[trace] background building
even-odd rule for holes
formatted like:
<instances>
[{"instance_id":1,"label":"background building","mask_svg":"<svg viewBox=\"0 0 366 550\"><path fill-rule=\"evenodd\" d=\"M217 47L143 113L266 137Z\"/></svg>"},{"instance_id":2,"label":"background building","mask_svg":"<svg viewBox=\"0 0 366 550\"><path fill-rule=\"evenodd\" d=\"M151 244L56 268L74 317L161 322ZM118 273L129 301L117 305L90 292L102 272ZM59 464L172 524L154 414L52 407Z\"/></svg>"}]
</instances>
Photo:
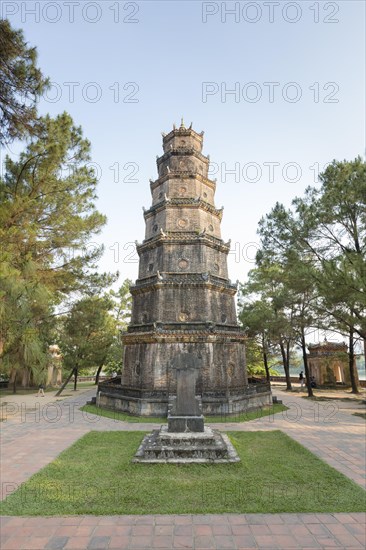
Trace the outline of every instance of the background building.
<instances>
[{"instance_id":1,"label":"background building","mask_svg":"<svg viewBox=\"0 0 366 550\"><path fill-rule=\"evenodd\" d=\"M348 347L344 342L340 343L330 342L325 341L321 343L308 345L309 352L308 357L308 361L310 376L313 376L318 385L331 385L340 384L351 385L350 379L349 364ZM354 369L357 382L358 384L358 375L356 365L356 358L354 358Z\"/></svg>"}]
</instances>

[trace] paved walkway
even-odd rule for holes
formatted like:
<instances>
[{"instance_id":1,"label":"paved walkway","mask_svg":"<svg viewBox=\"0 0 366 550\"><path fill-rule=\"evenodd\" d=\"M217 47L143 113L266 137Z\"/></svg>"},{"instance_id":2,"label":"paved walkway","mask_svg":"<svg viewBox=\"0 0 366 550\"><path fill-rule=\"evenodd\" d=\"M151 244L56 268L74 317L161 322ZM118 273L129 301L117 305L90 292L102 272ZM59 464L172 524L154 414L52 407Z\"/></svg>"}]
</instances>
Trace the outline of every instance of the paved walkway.
<instances>
[{"instance_id":1,"label":"paved walkway","mask_svg":"<svg viewBox=\"0 0 366 550\"><path fill-rule=\"evenodd\" d=\"M146 548L169 549L184 548L188 549L293 548L365 548L365 514L290 514L195 516L134 516L92 517L88 516L45 518L2 517L1 550L62 549L128 549L141 550ZM31 396L18 396L13 400L2 400L1 460L2 478L1 495L3 499L42 467L49 463L62 451L90 430L151 430L155 424L127 423L86 414L78 410L93 391L60 401L47 394L44 399ZM219 429L251 431L280 429L360 485L365 487L365 423L362 418L351 415L349 410L333 403L309 402L296 394L289 394L276 388L274 392L290 409L283 413L240 424L231 422L211 425Z\"/></svg>"},{"instance_id":2,"label":"paved walkway","mask_svg":"<svg viewBox=\"0 0 366 550\"><path fill-rule=\"evenodd\" d=\"M58 518L39 518L7 517L3 519L1 550L39 550L44 549L87 550L173 550L200 550L291 549L364 549L365 545L364 530L365 514L287 514L265 515L257 514L192 516L188 515L176 516L105 516L101 517L85 516Z\"/></svg>"}]
</instances>

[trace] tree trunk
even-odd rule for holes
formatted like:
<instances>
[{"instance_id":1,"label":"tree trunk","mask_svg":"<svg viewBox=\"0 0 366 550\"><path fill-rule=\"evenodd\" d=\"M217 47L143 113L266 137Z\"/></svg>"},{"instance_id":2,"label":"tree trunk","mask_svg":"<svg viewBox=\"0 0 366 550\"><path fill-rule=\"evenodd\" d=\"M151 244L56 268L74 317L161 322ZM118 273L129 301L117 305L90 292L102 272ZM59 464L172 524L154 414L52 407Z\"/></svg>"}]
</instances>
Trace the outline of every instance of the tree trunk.
<instances>
[{"instance_id":1,"label":"tree trunk","mask_svg":"<svg viewBox=\"0 0 366 550\"><path fill-rule=\"evenodd\" d=\"M74 391L78 390L77 389L77 383L78 371L78 367L75 367L74 370Z\"/></svg>"},{"instance_id":2,"label":"tree trunk","mask_svg":"<svg viewBox=\"0 0 366 550\"><path fill-rule=\"evenodd\" d=\"M16 394L17 393L16 390L17 373L17 371L15 371L15 372L13 382L13 394Z\"/></svg>"},{"instance_id":3,"label":"tree trunk","mask_svg":"<svg viewBox=\"0 0 366 550\"><path fill-rule=\"evenodd\" d=\"M99 364L95 377L95 385L98 385L99 381L100 373L102 369L103 365L102 363L100 366Z\"/></svg>"},{"instance_id":4,"label":"tree trunk","mask_svg":"<svg viewBox=\"0 0 366 550\"><path fill-rule=\"evenodd\" d=\"M95 385L98 385L99 381L100 374L104 364L107 356L105 356L101 362L101 363L98 367L95 380Z\"/></svg>"},{"instance_id":5,"label":"tree trunk","mask_svg":"<svg viewBox=\"0 0 366 550\"><path fill-rule=\"evenodd\" d=\"M307 390L308 392L308 397L313 397L313 391L311 386L310 373L308 363L306 347L306 344L304 328L302 326L301 331L301 345L303 358L305 374Z\"/></svg>"},{"instance_id":6,"label":"tree trunk","mask_svg":"<svg viewBox=\"0 0 366 550\"><path fill-rule=\"evenodd\" d=\"M270 384L270 374L268 365L268 361L267 354L265 350L263 350L263 358L266 375L266 379Z\"/></svg>"},{"instance_id":7,"label":"tree trunk","mask_svg":"<svg viewBox=\"0 0 366 550\"><path fill-rule=\"evenodd\" d=\"M349 333L349 365L350 377L352 389L352 393L358 394L359 390L357 384L355 369L354 360L355 357L354 352L354 332L353 328L350 328Z\"/></svg>"},{"instance_id":8,"label":"tree trunk","mask_svg":"<svg viewBox=\"0 0 366 550\"><path fill-rule=\"evenodd\" d=\"M266 379L270 384L270 376L268 364L267 351L266 353L265 339L263 335L262 338L262 343L263 357L263 361L266 374Z\"/></svg>"},{"instance_id":9,"label":"tree trunk","mask_svg":"<svg viewBox=\"0 0 366 550\"><path fill-rule=\"evenodd\" d=\"M287 344L287 353L284 345L282 341L281 340L280 345L280 346L283 363L285 373L286 383L286 390L290 391L292 390L292 386L290 377L289 366L289 344Z\"/></svg>"},{"instance_id":10,"label":"tree trunk","mask_svg":"<svg viewBox=\"0 0 366 550\"><path fill-rule=\"evenodd\" d=\"M13 393L16 393L16 384L14 387L14 383L17 376L17 371L15 368L11 368L11 369L9 377L8 388L13 388Z\"/></svg>"},{"instance_id":11,"label":"tree trunk","mask_svg":"<svg viewBox=\"0 0 366 550\"><path fill-rule=\"evenodd\" d=\"M64 390L66 386L69 382L73 375L75 370L75 367L71 372L66 380L61 387L57 392L55 395L56 396L62 395L61 394L63 390Z\"/></svg>"}]
</instances>

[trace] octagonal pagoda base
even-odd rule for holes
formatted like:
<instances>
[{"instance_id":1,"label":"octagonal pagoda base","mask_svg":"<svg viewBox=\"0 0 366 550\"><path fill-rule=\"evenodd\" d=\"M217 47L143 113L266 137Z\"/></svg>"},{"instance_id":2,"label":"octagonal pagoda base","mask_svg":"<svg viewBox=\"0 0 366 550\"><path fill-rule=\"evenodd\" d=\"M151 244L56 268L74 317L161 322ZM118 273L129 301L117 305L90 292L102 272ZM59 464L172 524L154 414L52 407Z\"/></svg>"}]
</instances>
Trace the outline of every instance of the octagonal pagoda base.
<instances>
[{"instance_id":1,"label":"octagonal pagoda base","mask_svg":"<svg viewBox=\"0 0 366 550\"><path fill-rule=\"evenodd\" d=\"M98 384L97 405L102 407L136 416L157 417L168 417L169 395L164 391L150 391L133 388L122 387L112 379ZM234 416L240 413L272 405L272 396L269 384L265 383L251 384L245 387L230 391L230 394L218 391L206 392L202 393L202 411L203 415L222 416Z\"/></svg>"}]
</instances>

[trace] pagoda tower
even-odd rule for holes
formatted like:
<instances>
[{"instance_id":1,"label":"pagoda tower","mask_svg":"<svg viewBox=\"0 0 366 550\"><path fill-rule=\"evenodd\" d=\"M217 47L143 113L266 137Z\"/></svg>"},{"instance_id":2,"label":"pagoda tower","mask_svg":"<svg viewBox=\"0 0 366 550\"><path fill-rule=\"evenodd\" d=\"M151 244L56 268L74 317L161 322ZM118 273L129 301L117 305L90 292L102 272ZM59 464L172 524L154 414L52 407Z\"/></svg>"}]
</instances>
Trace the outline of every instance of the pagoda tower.
<instances>
[{"instance_id":1,"label":"pagoda tower","mask_svg":"<svg viewBox=\"0 0 366 550\"><path fill-rule=\"evenodd\" d=\"M99 405L117 408L136 415L159 416L167 414L169 398L176 393L176 379L172 366L178 353L194 353L200 366L195 391L202 399L203 414L231 414L269 402L269 390L260 398L259 392L249 389L246 368L244 335L237 322L235 299L237 287L228 277L227 258L231 244L221 239L221 223L223 208L217 209L214 202L216 182L208 178L209 157L202 154L203 134L185 127L183 121L180 127L163 136L163 155L157 158L158 179L150 182L152 206L143 212L146 226L145 240L140 244L136 244L139 260L138 279L131 288L132 300L131 323L123 336L124 356L121 385L99 384Z\"/></svg>"}]
</instances>

